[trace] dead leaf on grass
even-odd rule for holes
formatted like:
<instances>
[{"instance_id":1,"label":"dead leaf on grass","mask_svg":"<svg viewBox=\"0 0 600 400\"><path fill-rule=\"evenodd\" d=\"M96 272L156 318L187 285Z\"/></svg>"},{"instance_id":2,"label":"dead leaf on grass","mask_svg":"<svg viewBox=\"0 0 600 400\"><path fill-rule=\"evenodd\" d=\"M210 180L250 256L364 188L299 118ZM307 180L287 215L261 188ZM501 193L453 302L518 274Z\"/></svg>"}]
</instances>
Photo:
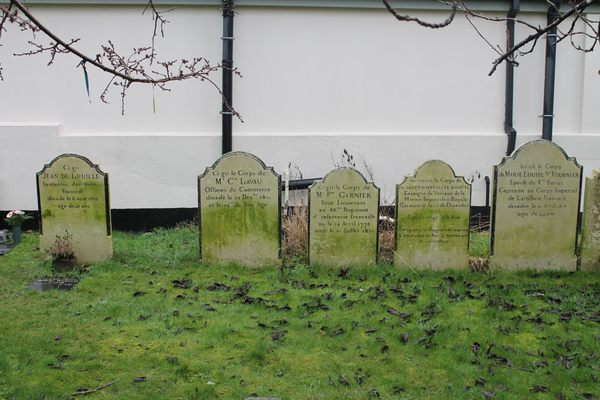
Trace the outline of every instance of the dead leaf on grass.
<instances>
[{"instance_id":1,"label":"dead leaf on grass","mask_svg":"<svg viewBox=\"0 0 600 400\"><path fill-rule=\"evenodd\" d=\"M407 390L403 387L398 385L394 385L392 389L393 393L394 394L399 395L405 392Z\"/></svg>"},{"instance_id":2,"label":"dead leaf on grass","mask_svg":"<svg viewBox=\"0 0 600 400\"><path fill-rule=\"evenodd\" d=\"M530 388L529 392L534 393L545 393L550 392L550 390L549 388L544 386L535 385Z\"/></svg>"},{"instance_id":3,"label":"dead leaf on grass","mask_svg":"<svg viewBox=\"0 0 600 400\"><path fill-rule=\"evenodd\" d=\"M287 294L288 290L284 288L278 288L280 289L276 289L263 293L266 296L280 295L284 295Z\"/></svg>"},{"instance_id":4,"label":"dead leaf on grass","mask_svg":"<svg viewBox=\"0 0 600 400\"><path fill-rule=\"evenodd\" d=\"M410 318L410 315L411 317L413 313L411 312L400 312L396 310L393 308L389 308L386 313L397 316L402 319L406 320Z\"/></svg>"},{"instance_id":5,"label":"dead leaf on grass","mask_svg":"<svg viewBox=\"0 0 600 400\"><path fill-rule=\"evenodd\" d=\"M338 328L334 330L334 331L329 334L330 337L336 337L341 335L345 333L345 331L342 327L338 327Z\"/></svg>"},{"instance_id":6,"label":"dead leaf on grass","mask_svg":"<svg viewBox=\"0 0 600 400\"><path fill-rule=\"evenodd\" d=\"M341 375L339 376L338 377L338 382L342 385L347 387L350 386L350 383L347 378L342 375Z\"/></svg>"},{"instance_id":7,"label":"dead leaf on grass","mask_svg":"<svg viewBox=\"0 0 600 400\"><path fill-rule=\"evenodd\" d=\"M363 368L360 368L356 370L355 373L354 377L356 382L359 386L370 376L361 369Z\"/></svg>"},{"instance_id":8,"label":"dead leaf on grass","mask_svg":"<svg viewBox=\"0 0 600 400\"><path fill-rule=\"evenodd\" d=\"M274 341L279 341L283 340L285 336L288 332L288 330L281 330L275 332L271 335L271 339Z\"/></svg>"},{"instance_id":9,"label":"dead leaf on grass","mask_svg":"<svg viewBox=\"0 0 600 400\"><path fill-rule=\"evenodd\" d=\"M224 284L217 282L216 282L211 285L210 285L205 288L209 291L229 291L231 288L228 286Z\"/></svg>"},{"instance_id":10,"label":"dead leaf on grass","mask_svg":"<svg viewBox=\"0 0 600 400\"><path fill-rule=\"evenodd\" d=\"M192 282L188 279L183 279L179 280L173 280L172 283L174 288L188 289L192 286Z\"/></svg>"}]
</instances>

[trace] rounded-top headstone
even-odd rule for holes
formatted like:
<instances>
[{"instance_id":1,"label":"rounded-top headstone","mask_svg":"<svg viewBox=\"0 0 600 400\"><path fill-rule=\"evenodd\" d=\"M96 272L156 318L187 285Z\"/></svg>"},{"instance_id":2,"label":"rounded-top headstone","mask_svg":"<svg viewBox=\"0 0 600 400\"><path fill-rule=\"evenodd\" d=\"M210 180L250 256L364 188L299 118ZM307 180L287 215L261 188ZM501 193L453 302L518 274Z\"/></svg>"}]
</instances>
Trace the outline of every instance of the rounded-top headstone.
<instances>
[{"instance_id":1,"label":"rounded-top headstone","mask_svg":"<svg viewBox=\"0 0 600 400\"><path fill-rule=\"evenodd\" d=\"M327 174L322 180L314 182L309 189L309 260L311 265L350 267L370 266L376 264L378 241L377 235L379 196L379 190L372 182L368 182L361 173L353 168L346 167L336 169Z\"/></svg>"},{"instance_id":2,"label":"rounded-top headstone","mask_svg":"<svg viewBox=\"0 0 600 400\"><path fill-rule=\"evenodd\" d=\"M582 242L581 249L581 270L596 271L600 270L600 171L594 171L591 177L587 177L585 181L584 209L583 214L581 238Z\"/></svg>"},{"instance_id":3,"label":"rounded-top headstone","mask_svg":"<svg viewBox=\"0 0 600 400\"><path fill-rule=\"evenodd\" d=\"M501 163L494 167L494 172L490 252L492 265L502 269L551 269L576 270L577 223L580 204L582 168L575 159L568 156L563 149L554 143L546 140L535 140L520 147L509 157L505 157Z\"/></svg>"},{"instance_id":4,"label":"rounded-top headstone","mask_svg":"<svg viewBox=\"0 0 600 400\"><path fill-rule=\"evenodd\" d=\"M452 168L441 160L430 160L421 165L415 172L414 176L407 177L396 187L396 247L394 262L395 266L422 269L463 269L469 267L469 219L471 192L471 187L462 176L456 176Z\"/></svg>"},{"instance_id":5,"label":"rounded-top headstone","mask_svg":"<svg viewBox=\"0 0 600 400\"><path fill-rule=\"evenodd\" d=\"M48 253L58 237L63 237L68 234L75 250L75 255L78 263L85 264L109 259L112 255L112 243L108 175L100 170L98 166L85 157L75 154L64 154L57 157L44 167L37 175L38 205L40 216L40 249Z\"/></svg>"},{"instance_id":6,"label":"rounded-top headstone","mask_svg":"<svg viewBox=\"0 0 600 400\"><path fill-rule=\"evenodd\" d=\"M230 152L221 157L198 178L200 231L200 254L203 261L209 264L235 263L246 266L257 267L280 264L280 176L253 154L242 152Z\"/></svg>"}]
</instances>

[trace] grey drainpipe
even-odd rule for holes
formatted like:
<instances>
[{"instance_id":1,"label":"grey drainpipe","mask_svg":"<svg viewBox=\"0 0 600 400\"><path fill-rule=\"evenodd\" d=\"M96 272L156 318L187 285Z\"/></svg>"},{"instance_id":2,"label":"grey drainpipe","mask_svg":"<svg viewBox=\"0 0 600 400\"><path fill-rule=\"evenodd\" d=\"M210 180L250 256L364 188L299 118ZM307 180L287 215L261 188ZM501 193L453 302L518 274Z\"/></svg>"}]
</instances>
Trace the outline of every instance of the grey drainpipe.
<instances>
[{"instance_id":1,"label":"grey drainpipe","mask_svg":"<svg viewBox=\"0 0 600 400\"><path fill-rule=\"evenodd\" d=\"M222 154L229 153L232 149L232 119L233 115L231 108L233 105L232 95L233 65L233 52L234 4L234 0L222 0L223 20L223 48L222 52L223 56L222 61L222 108L221 112L222 116Z\"/></svg>"},{"instance_id":2,"label":"grey drainpipe","mask_svg":"<svg viewBox=\"0 0 600 400\"><path fill-rule=\"evenodd\" d=\"M544 88L543 113L543 119L542 138L551 141L553 132L554 104L555 74L556 60L557 27L553 27L547 34L546 47L545 73ZM561 4L561 0L549 0L549 4L547 15L547 25L552 24L559 18L559 14L558 10Z\"/></svg>"},{"instance_id":3,"label":"grey drainpipe","mask_svg":"<svg viewBox=\"0 0 600 400\"><path fill-rule=\"evenodd\" d=\"M508 137L508 141L506 155L510 156L515 149L517 132L513 125L514 93L514 63L507 59L506 68L505 101L505 132ZM512 0L510 8L507 17L507 51L514 47L515 25L514 19L517 15L520 9L520 0Z\"/></svg>"}]
</instances>

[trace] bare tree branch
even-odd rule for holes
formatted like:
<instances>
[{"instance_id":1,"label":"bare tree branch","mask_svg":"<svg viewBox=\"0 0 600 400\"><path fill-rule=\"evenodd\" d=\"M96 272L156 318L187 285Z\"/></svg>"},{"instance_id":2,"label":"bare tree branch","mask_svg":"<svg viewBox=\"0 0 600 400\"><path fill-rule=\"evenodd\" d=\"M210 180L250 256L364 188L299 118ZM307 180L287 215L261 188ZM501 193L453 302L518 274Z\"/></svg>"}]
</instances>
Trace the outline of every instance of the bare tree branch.
<instances>
[{"instance_id":1,"label":"bare tree branch","mask_svg":"<svg viewBox=\"0 0 600 400\"><path fill-rule=\"evenodd\" d=\"M38 28L50 38L55 41L57 45L62 47L72 54L101 70L132 83L146 83L157 84L166 83L173 80L180 80L194 77L194 78L206 76L208 74L204 71L194 72L181 76L177 79L169 78L153 79L147 76L142 70L136 71L141 73L144 78L139 78L129 74L136 69L128 67L126 62L114 52L108 55L110 60L116 61L113 64L111 61L112 68L101 63L97 58L93 59L79 51L61 39L46 27L32 15L26 7L17 0L10 0L10 3L16 7ZM134 53L140 54L139 49L136 49ZM150 58L149 54L143 58ZM111 47L114 51L114 46L111 44ZM145 51L149 48L143 48ZM105 50L108 48L103 46ZM139 64L141 60L136 63Z\"/></svg>"},{"instance_id":2,"label":"bare tree branch","mask_svg":"<svg viewBox=\"0 0 600 400\"><path fill-rule=\"evenodd\" d=\"M153 0L149 0L145 8L142 13L143 14L150 8L152 13L152 17L154 22L154 26L152 38L152 49L150 63L152 64L154 60L155 41L159 30L161 35L164 39L164 27L169 21L164 18L161 14L170 12L175 9L170 9L162 11L158 11L155 6Z\"/></svg>"},{"instance_id":3,"label":"bare tree branch","mask_svg":"<svg viewBox=\"0 0 600 400\"><path fill-rule=\"evenodd\" d=\"M219 64L213 65L206 59L201 57L194 58L190 61L185 59L162 61L156 60L155 45L155 40L158 35L164 36L164 25L169 22L162 15L172 10L158 11L152 0L150 0L144 11L151 10L153 15L154 27L151 46L135 48L130 55L124 56L117 52L116 47L111 41L102 46L102 53L97 55L93 58L80 51L73 46L79 39L64 40L55 34L37 19L20 0L9 0L8 7L0 5L0 40L5 29L6 22L16 24L23 31L42 32L51 40L49 44L44 45L31 41L27 42L35 48L31 51L14 54L20 56L48 53L50 57L49 66L53 63L57 54L71 54L79 58L81 66L92 66L113 76L99 97L103 102L107 102L107 96L111 87L119 87L123 114L126 94L129 88L134 84L150 84L164 91L168 91L167 84L176 81L195 79L208 83L215 88L224 99L223 94L219 86L212 78L212 74L225 67ZM243 122L242 116L230 105L226 105L239 120ZM163 69L156 70L150 67L155 63ZM234 73L241 77L237 69L233 69ZM0 67L0 79L2 70Z\"/></svg>"},{"instance_id":4,"label":"bare tree branch","mask_svg":"<svg viewBox=\"0 0 600 400\"><path fill-rule=\"evenodd\" d=\"M401 14L391 6L390 0L381 0L388 11L399 21L416 22L420 25L430 28L442 28L451 24L457 12L463 13L468 22L481 38L499 56L492 62L492 68L488 75L492 75L501 63L505 61L516 64L516 58L533 52L540 38L556 27L560 32L557 43L569 37L572 46L577 50L588 52L593 51L596 45L600 40L600 21L595 21L589 18L584 12L588 6L599 0L570 0L568 3L570 7L567 11L561 13L560 9L553 1L545 0L545 3L557 13L559 17L553 22L545 26L537 26L518 18L488 16L474 11L468 7L464 0L437 0L443 4L453 8L451 14L443 23L432 23L423 21L415 17ZM479 19L492 22L505 22L511 20L532 32L517 44L505 50L498 45L493 45L476 26L473 19ZM581 46L573 40L578 36L593 39L593 44L588 47ZM566 31L560 31L559 26L571 17L575 17ZM579 31L575 29L578 22L582 22L592 32Z\"/></svg>"},{"instance_id":5,"label":"bare tree branch","mask_svg":"<svg viewBox=\"0 0 600 400\"><path fill-rule=\"evenodd\" d=\"M29 44L35 48L35 50L19 53L14 53L13 56L26 56L39 54L48 52L50 55L50 59L47 65L49 66L52 65L57 54L66 54L70 52L68 48L61 45L61 44L53 42L46 46L36 43L32 41L28 41ZM67 46L70 46L75 43L79 41L79 39L71 39Z\"/></svg>"},{"instance_id":6,"label":"bare tree branch","mask_svg":"<svg viewBox=\"0 0 600 400\"><path fill-rule=\"evenodd\" d=\"M407 15L401 15L398 11L394 9L389 0L382 0L384 4L387 9L394 17L400 21L415 22L420 25L429 28L433 29L437 29L445 27L451 24L456 14L457 9L457 5L454 3L451 4L452 9L450 14L447 19L440 23L432 23L424 21L418 18Z\"/></svg>"},{"instance_id":7,"label":"bare tree branch","mask_svg":"<svg viewBox=\"0 0 600 400\"><path fill-rule=\"evenodd\" d=\"M502 49L498 46L494 46L482 33L471 19L471 17L467 14L465 14L466 19L469 23L471 26L485 43L495 52L499 55L502 55Z\"/></svg>"},{"instance_id":8,"label":"bare tree branch","mask_svg":"<svg viewBox=\"0 0 600 400\"><path fill-rule=\"evenodd\" d=\"M528 36L510 49L507 50L504 54L492 62L493 66L491 71L487 74L491 76L502 62L508 59L521 48L532 42L536 43L539 38L562 23L576 12L582 13L589 4L586 0L584 0L576 4L568 11L559 16L554 22L541 29L536 30L536 32Z\"/></svg>"}]
</instances>

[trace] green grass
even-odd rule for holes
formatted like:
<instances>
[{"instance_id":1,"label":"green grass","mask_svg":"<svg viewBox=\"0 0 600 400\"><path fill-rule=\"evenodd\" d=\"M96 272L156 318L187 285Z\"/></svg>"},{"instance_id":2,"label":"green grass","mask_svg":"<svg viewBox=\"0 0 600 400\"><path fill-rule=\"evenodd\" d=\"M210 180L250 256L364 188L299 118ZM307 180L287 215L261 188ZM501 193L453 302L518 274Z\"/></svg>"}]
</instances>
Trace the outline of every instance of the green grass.
<instances>
[{"instance_id":1,"label":"green grass","mask_svg":"<svg viewBox=\"0 0 600 400\"><path fill-rule=\"evenodd\" d=\"M469 252L472 257L483 258L489 257L489 235L487 231L480 232L472 231L471 230L469 240Z\"/></svg>"},{"instance_id":2,"label":"green grass","mask_svg":"<svg viewBox=\"0 0 600 400\"><path fill-rule=\"evenodd\" d=\"M386 266L345 271L311 268L302 264L291 264L281 268L247 269L238 266L206 267L197 261L197 232L191 227L136 235L114 232L114 260L90 266L73 292L35 292L25 289L34 278L51 275L50 266L37 252L37 236L26 233L22 244L0 260L0 399L66 399L82 388L94 389L115 382L81 399L242 399L254 395L287 399L588 399L600 398L600 273L535 273L417 272ZM189 281L189 288L174 288L174 280Z\"/></svg>"}]
</instances>

